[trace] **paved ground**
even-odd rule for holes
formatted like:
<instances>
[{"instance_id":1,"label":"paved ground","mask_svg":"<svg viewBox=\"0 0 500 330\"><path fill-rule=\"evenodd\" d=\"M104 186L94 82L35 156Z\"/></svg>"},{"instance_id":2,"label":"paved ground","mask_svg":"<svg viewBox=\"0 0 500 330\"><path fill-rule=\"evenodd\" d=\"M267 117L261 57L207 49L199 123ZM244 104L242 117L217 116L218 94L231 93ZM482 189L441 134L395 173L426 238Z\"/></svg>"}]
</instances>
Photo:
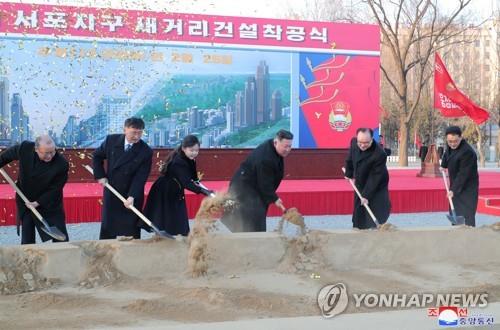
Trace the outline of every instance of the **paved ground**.
<instances>
[{"instance_id":1,"label":"paved ground","mask_svg":"<svg viewBox=\"0 0 500 330\"><path fill-rule=\"evenodd\" d=\"M420 213L394 214L389 218L389 222L399 227L423 227L446 226L450 225L444 212L438 212L434 213ZM307 227L313 229L343 229L352 228L351 215L332 215L330 216L306 216L305 219ZM74 224L68 225L69 236L71 241L88 240L96 240L99 236L100 223L85 223L83 224ZM16 234L15 226L5 226L0 228L0 245L6 245L19 244L20 239ZM487 215L477 214L476 219L477 226L488 225L500 221L500 217ZM279 219L278 217L272 217L268 219L268 231L273 231L276 229ZM285 227L285 233L291 235L295 233L296 229L292 224ZM152 235L148 233L142 230L142 238L148 238ZM219 231L226 231L227 229L220 227ZM39 242L38 235L36 240Z\"/></svg>"},{"instance_id":2,"label":"paved ground","mask_svg":"<svg viewBox=\"0 0 500 330\"><path fill-rule=\"evenodd\" d=\"M172 325L166 322L156 321L146 322L140 323L132 327L120 327L120 329L135 329L139 326L142 329L164 329L179 330L190 329L194 330L201 329L207 330L216 329L237 329L241 330L252 329L287 329L291 330L300 329L342 329L346 330L363 329L402 329L411 330L432 329L455 328L458 326L439 326L437 318L431 318L426 315L426 309L416 309L412 310L388 311L370 312L372 313L342 314L330 319L326 319L320 316L250 320L176 325ZM483 309L472 309L471 314L477 313L483 315L487 314L493 316L495 322L491 325L475 326L468 324L457 327L468 329L500 329L500 323L497 316L500 315L500 303L494 303ZM105 329L100 326L92 329ZM107 327L107 329L116 329L112 328Z\"/></svg>"}]
</instances>

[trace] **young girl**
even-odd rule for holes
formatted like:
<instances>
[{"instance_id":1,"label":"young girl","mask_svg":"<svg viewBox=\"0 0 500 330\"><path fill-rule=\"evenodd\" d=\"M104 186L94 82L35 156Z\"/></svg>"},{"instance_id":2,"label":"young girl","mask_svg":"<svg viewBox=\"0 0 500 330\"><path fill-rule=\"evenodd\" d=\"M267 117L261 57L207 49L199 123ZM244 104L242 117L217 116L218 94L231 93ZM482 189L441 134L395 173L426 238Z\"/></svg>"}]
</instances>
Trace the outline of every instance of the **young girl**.
<instances>
[{"instance_id":1,"label":"young girl","mask_svg":"<svg viewBox=\"0 0 500 330\"><path fill-rule=\"evenodd\" d=\"M154 183L150 190L144 210L144 214L161 230L163 230L172 235L181 235L188 236L189 230L188 217L184 192L184 188L198 194L202 193L208 196L213 192L199 186L195 159L199 153L200 145L198 138L193 135L188 135L183 140L180 146L171 152L167 157L161 171L161 175Z\"/></svg>"}]
</instances>

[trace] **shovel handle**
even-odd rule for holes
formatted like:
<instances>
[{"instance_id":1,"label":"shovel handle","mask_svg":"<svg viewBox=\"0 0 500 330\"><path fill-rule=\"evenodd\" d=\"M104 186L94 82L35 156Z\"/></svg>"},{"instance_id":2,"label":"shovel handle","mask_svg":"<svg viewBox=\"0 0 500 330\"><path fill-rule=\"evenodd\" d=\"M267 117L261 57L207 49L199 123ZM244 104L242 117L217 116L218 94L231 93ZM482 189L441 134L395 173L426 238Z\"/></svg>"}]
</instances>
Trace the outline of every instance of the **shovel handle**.
<instances>
[{"instance_id":1,"label":"shovel handle","mask_svg":"<svg viewBox=\"0 0 500 330\"><path fill-rule=\"evenodd\" d=\"M452 211L452 214L456 213L455 212L454 204L452 198L448 195L450 191L449 189L448 182L447 180L445 171L443 169L439 170L441 171L442 175L446 190L447 194L447 197L449 201L450 207Z\"/></svg>"},{"instance_id":2,"label":"shovel handle","mask_svg":"<svg viewBox=\"0 0 500 330\"><path fill-rule=\"evenodd\" d=\"M152 222L138 210L136 209L134 205L132 205L128 208L131 210L148 225L155 230L156 228ZM119 192L108 183L106 183L105 186L108 189L120 200L123 202L127 201ZM93 169L88 165L83 165L92 175L93 173Z\"/></svg>"},{"instance_id":3,"label":"shovel handle","mask_svg":"<svg viewBox=\"0 0 500 330\"><path fill-rule=\"evenodd\" d=\"M371 209L368 204L363 204L363 205L376 225L377 227L380 225L378 221L373 213ZM354 183L352 179L348 178L348 180L353 188L357 195L360 200L363 198L361 194L358 189ZM345 175L345 171L346 172L344 167L342 167L342 170Z\"/></svg>"},{"instance_id":4,"label":"shovel handle","mask_svg":"<svg viewBox=\"0 0 500 330\"><path fill-rule=\"evenodd\" d=\"M4 169L0 168L0 172L5 179L12 187L25 203L29 203L30 202L28 199L15 183L10 176L6 173ZM42 216L37 209L30 205L26 205L33 213L37 218L39 220L47 227L48 227L48 225L45 221Z\"/></svg>"}]
</instances>

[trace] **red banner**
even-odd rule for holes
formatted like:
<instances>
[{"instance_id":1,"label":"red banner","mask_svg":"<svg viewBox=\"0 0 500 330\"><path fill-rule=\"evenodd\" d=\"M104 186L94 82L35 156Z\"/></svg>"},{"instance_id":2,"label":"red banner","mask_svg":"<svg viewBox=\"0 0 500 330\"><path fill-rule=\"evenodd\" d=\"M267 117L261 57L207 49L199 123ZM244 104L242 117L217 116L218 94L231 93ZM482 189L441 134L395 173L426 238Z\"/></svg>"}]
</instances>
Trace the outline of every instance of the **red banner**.
<instances>
[{"instance_id":1,"label":"red banner","mask_svg":"<svg viewBox=\"0 0 500 330\"><path fill-rule=\"evenodd\" d=\"M451 78L438 53L435 53L435 60L434 93L434 107L439 110L444 117L456 117L469 116L477 125L484 123L489 117L489 113L484 109L478 106L474 103L457 88L454 82Z\"/></svg>"},{"instance_id":2,"label":"red banner","mask_svg":"<svg viewBox=\"0 0 500 330\"><path fill-rule=\"evenodd\" d=\"M374 25L357 25L341 23L319 22L255 18L204 15L158 12L104 8L99 8L0 2L0 32L8 34L39 35L54 37L74 37L118 40L122 39L149 42L167 42L178 45L205 44L211 46L239 45L237 47L253 49L258 44L259 49L274 48L285 48L331 52L342 50L356 50L360 53L365 52L369 55L378 55L379 49L378 27Z\"/></svg>"}]
</instances>

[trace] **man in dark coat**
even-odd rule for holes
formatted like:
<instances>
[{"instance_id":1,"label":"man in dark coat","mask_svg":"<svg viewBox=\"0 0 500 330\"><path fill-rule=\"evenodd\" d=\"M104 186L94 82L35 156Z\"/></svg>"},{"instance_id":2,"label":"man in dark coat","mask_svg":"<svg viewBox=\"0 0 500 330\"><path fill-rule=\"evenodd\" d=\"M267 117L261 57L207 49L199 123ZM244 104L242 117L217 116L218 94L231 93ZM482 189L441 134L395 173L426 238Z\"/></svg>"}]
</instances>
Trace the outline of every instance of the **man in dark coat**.
<instances>
[{"instance_id":1,"label":"man in dark coat","mask_svg":"<svg viewBox=\"0 0 500 330\"><path fill-rule=\"evenodd\" d=\"M376 226L363 205L367 204L371 209L380 224L385 223L389 217L391 204L390 203L388 187L389 177L386 162L387 156L383 149L373 139L373 131L368 128L358 128L356 138L352 138L350 149L345 164L346 173L344 177L354 179L355 183L363 198L360 200L356 194L354 196L354 207L352 220L354 228L363 229L368 229Z\"/></svg>"},{"instance_id":2,"label":"man in dark coat","mask_svg":"<svg viewBox=\"0 0 500 330\"><path fill-rule=\"evenodd\" d=\"M94 178L103 185L107 182L119 192L127 200L124 204L111 192L105 187L103 197L102 220L100 235L100 239L113 239L119 236L132 236L136 238L140 238L139 218L128 208L133 204L138 210L142 210L144 195L144 187L150 172L152 161L152 149L141 139L144 128L144 123L142 119L133 117L126 120L124 126L124 134L116 134L108 135L100 147L95 150L93 156ZM104 169L104 159L107 159L107 170Z\"/></svg>"},{"instance_id":3,"label":"man in dark coat","mask_svg":"<svg viewBox=\"0 0 500 330\"><path fill-rule=\"evenodd\" d=\"M20 144L10 147L0 154L0 168L15 160L19 160L19 172L17 186L27 196L30 205L36 208L49 225L57 227L68 238L65 222L65 215L63 205L63 188L68 178L69 165L66 159L56 151L55 142L47 135L42 135L33 142L24 141ZM53 239L39 228L41 224L35 217L20 197L16 193L16 204L17 208L16 219L19 233L19 227L21 223L22 233L21 244L35 244L35 227L42 241Z\"/></svg>"},{"instance_id":4,"label":"man in dark coat","mask_svg":"<svg viewBox=\"0 0 500 330\"><path fill-rule=\"evenodd\" d=\"M428 147L425 142L424 142L422 146L419 149L419 155L418 155L421 160L421 163L424 163L426 156L428 152Z\"/></svg>"},{"instance_id":5,"label":"man in dark coat","mask_svg":"<svg viewBox=\"0 0 500 330\"><path fill-rule=\"evenodd\" d=\"M448 169L450 181L450 195L452 198L455 209L457 215L464 216L466 225L471 226L475 226L475 214L477 209L479 184L477 162L477 157L475 152L472 148L462 137L462 133L460 128L456 126L450 126L445 130L446 140L448 145L442 159L441 167Z\"/></svg>"},{"instance_id":6,"label":"man in dark coat","mask_svg":"<svg viewBox=\"0 0 500 330\"><path fill-rule=\"evenodd\" d=\"M221 221L233 232L243 232L266 231L266 220L267 210L270 204L274 203L284 211L285 209L282 201L276 193L276 191L284 175L284 158L290 153L292 144L293 136L291 132L284 130L280 130L276 135L274 139L270 139L262 143L254 150L250 154L235 173L230 183L229 191L236 201L236 207L230 212L225 213Z\"/></svg>"}]
</instances>

